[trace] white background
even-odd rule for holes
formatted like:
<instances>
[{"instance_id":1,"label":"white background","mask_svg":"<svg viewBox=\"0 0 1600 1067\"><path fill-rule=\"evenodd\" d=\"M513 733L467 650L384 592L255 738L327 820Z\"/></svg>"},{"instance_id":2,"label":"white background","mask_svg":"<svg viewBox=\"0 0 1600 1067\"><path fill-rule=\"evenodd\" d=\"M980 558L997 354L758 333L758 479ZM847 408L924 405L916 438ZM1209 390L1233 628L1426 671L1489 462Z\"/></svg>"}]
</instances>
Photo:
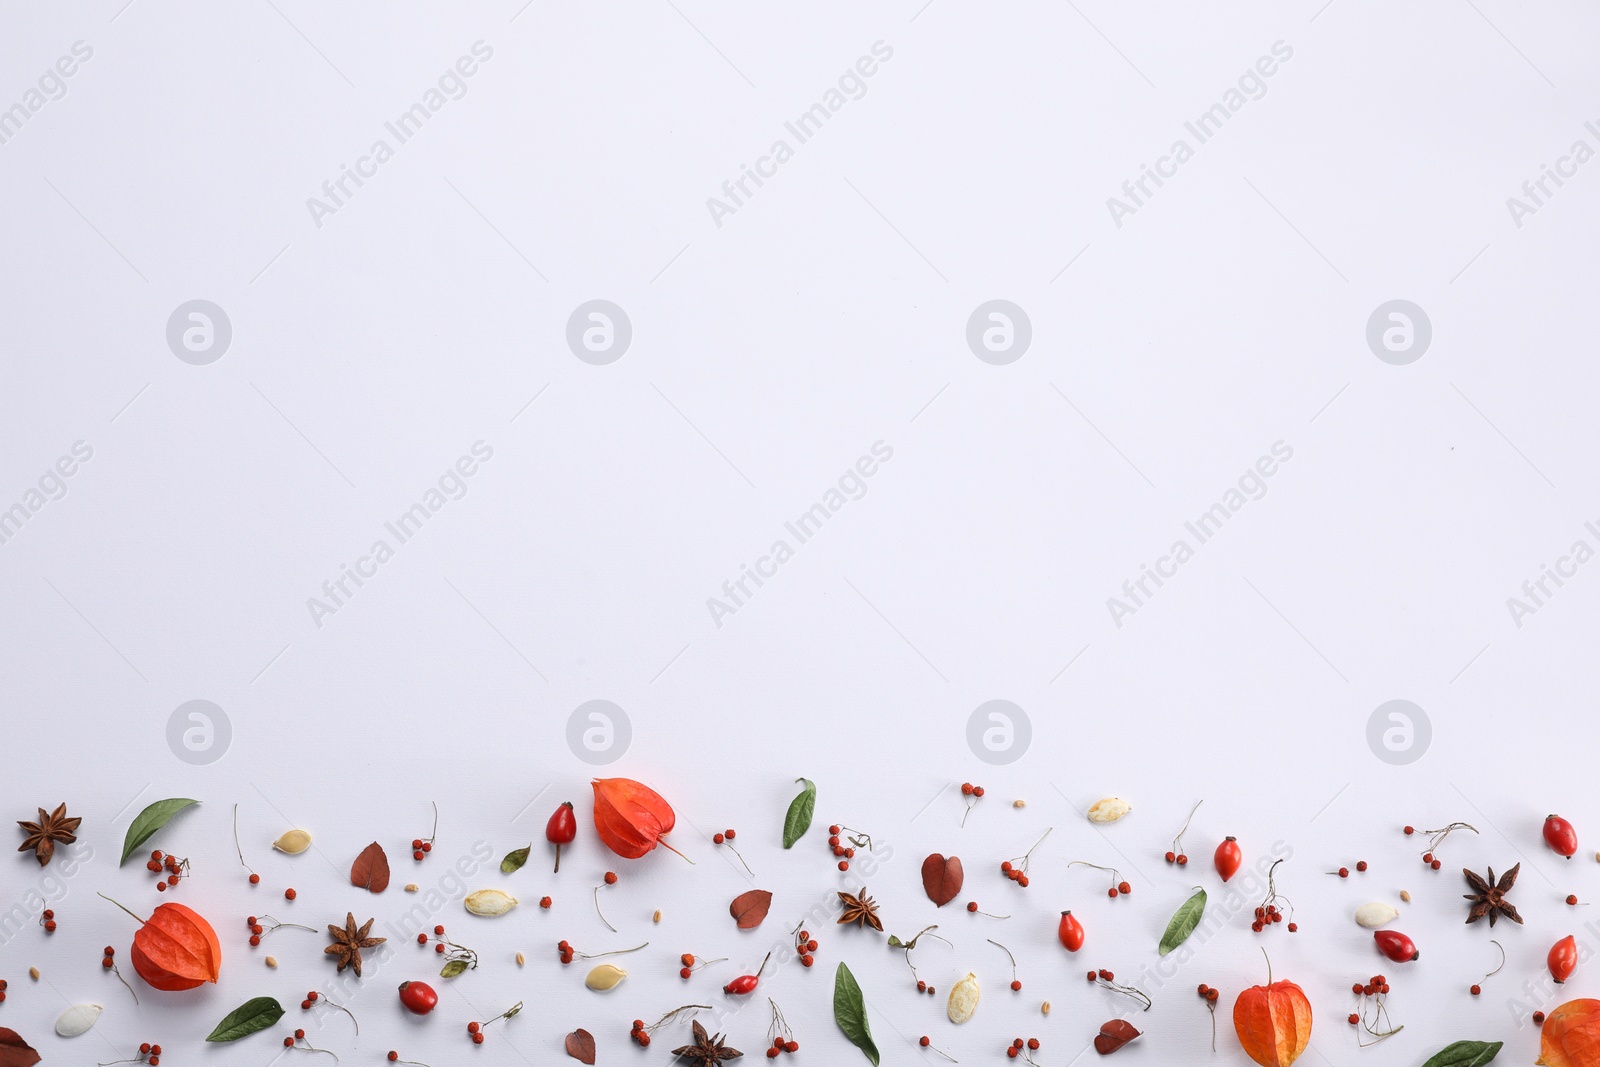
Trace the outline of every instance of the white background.
<instances>
[{"instance_id":1,"label":"white background","mask_svg":"<svg viewBox=\"0 0 1600 1067\"><path fill-rule=\"evenodd\" d=\"M680 0L596 6L113 2L63 8L6 4L0 42L0 109L82 40L94 55L0 150L0 506L10 507L80 439L95 455L1 550L7 819L68 801L94 857L55 891L60 932L6 931L1 1017L58 1063L87 1064L160 1040L171 1063L268 1063L305 990L332 982L319 937L288 930L249 952L242 917L398 919L414 898L353 891L344 872L368 840L386 843L400 882L433 884L480 839L496 857L536 836L558 799L586 802L590 768L567 750L568 714L595 697L628 710L632 747L603 771L650 781L676 805L689 866L667 853L619 867L608 934L585 898L608 863L589 831L554 879L540 854L507 887L558 902L488 924L447 908L449 929L485 956L425 1022L401 1016L392 987L433 962L399 939L354 997L362 1039L334 1018L313 1035L348 1063L465 1061L463 1024L524 1000L529 1010L471 1055L483 1063L552 1062L575 1025L599 1035L603 1063L639 1057L625 1031L753 966L805 906L842 886L818 830L844 820L893 847L871 887L901 937L936 919L956 943L919 950L939 998L916 997L900 959L858 932L825 931L815 971L789 966L769 982L810 1060L852 1062L830 1016L831 973L841 958L862 978L886 1063L915 1063L922 1032L965 1062L994 1061L1014 1036L1042 1038L1041 1064L1068 1064L1124 1002L1085 985L1087 966L1136 975L1212 849L1229 832L1256 858L1281 840L1295 851L1280 873L1303 930L1254 937L1241 915L1159 990L1130 1062L1190 1062L1211 1055L1198 981L1225 990L1216 1063L1244 1063L1224 1009L1265 972L1258 945L1313 998L1317 1022L1307 1062L1354 1063L1348 984L1383 969L1403 1031L1363 1062L1410 1065L1457 1038L1506 1039L1511 1062L1537 1054L1521 991L1553 941L1588 921L1560 898L1599 896L1589 769L1595 579L1585 569L1518 628L1505 603L1595 519L1591 166L1517 227L1505 203L1598 119L1592 12L1506 3L1157 5L806 4L779 10ZM146 872L114 867L128 819L169 794L204 801L157 841L194 859L178 897L212 918L225 944L219 987L132 1001L96 963L105 942L125 958L132 922L93 893L154 907ZM1139 613L1115 626L1105 604L1280 440L1295 456ZM480 439L495 456L353 599L317 626L306 604ZM494 55L365 188L317 227L306 204L481 39ZM881 439L894 458L737 613L715 625L706 604ZM1117 227L1105 205L1280 40L1294 55L1149 203ZM881 39L894 57L734 215L716 225L705 205ZM1487 929L1464 930L1459 868L1518 863L1525 927L1495 930L1511 959L1476 1001L1464 992L1496 959ZM1033 747L1003 768L980 763L965 744L968 715L994 697L1017 701L1033 719ZM626 309L633 345L609 367L580 362L564 343L568 315L596 297ZM972 309L999 297L1027 310L1033 345L1008 367L979 361L964 340ZM1367 348L1367 317L1392 298L1425 308L1434 340L1419 362L1392 367ZM167 317L193 298L225 308L234 338L219 362L192 367L167 348ZM1407 887L1419 898L1404 920L1424 959L1404 968L1381 961L1348 912ZM1425 708L1434 736L1421 760L1393 767L1368 748L1368 716L1395 697ZM192 698L220 704L234 732L220 760L194 767L167 746L168 716ZM625 986L600 998L552 958L562 936L591 951L651 939ZM971 896L1011 920L934 913L916 871L932 849L966 858ZM735 936L725 902L751 883L704 837L731 824L776 907L761 932ZM225 1050L198 1041L235 1004L264 993L292 1007L280 1028ZM790 854L777 847L780 818L800 774L820 783L819 828ZM1474 822L1428 874L1398 826ZM958 1031L943 1020L943 990L970 968L986 983L978 1019ZM109 1006L97 1031L68 1046L48 1031L59 1009L79 999ZM1564 864L1538 842L1548 810L1577 821L1585 850ZM733 1044L759 1057L767 1009L760 1000L726 1022ZM0 872L3 899L24 906L41 873L25 855ZM994 874L1051 825L1028 891ZM1066 960L1052 933L1066 906L1090 926L1090 947ZM1114 792L1136 811L1101 837L1080 812ZM1119 865L1137 889L1117 902L1071 858ZM442 807L439 850L415 866L402 846L427 828L430 799ZM291 824L314 831L316 851L291 861L265 846ZM261 888L244 886L227 825L234 802ZM1159 857L1201 796L1183 875ZM671 962L681 951L733 958L684 985ZM1012 997L991 935L1019 953L1025 990ZM982 781L991 794L960 830L959 781ZM1364 857L1374 869L1353 883L1321 873ZM1600 991L1585 967L1566 992Z\"/></svg>"}]
</instances>

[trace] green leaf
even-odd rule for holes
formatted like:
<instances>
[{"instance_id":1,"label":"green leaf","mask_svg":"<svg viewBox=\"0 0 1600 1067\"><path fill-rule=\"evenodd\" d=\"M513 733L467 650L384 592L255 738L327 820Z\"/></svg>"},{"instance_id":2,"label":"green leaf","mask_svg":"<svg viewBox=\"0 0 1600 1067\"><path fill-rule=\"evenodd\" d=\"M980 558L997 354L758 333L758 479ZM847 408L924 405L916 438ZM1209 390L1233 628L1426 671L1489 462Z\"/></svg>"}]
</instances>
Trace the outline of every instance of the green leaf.
<instances>
[{"instance_id":1,"label":"green leaf","mask_svg":"<svg viewBox=\"0 0 1600 1067\"><path fill-rule=\"evenodd\" d=\"M257 997L248 1001L222 1019L207 1038L207 1042L231 1042L263 1030L277 1023L285 1013L279 1001L271 997Z\"/></svg>"},{"instance_id":2,"label":"green leaf","mask_svg":"<svg viewBox=\"0 0 1600 1067\"><path fill-rule=\"evenodd\" d=\"M196 799L174 798L155 802L146 807L133 821L128 829L119 866L123 863L181 810L197 804Z\"/></svg>"},{"instance_id":3,"label":"green leaf","mask_svg":"<svg viewBox=\"0 0 1600 1067\"><path fill-rule=\"evenodd\" d=\"M834 994L834 1013L837 1024L848 1039L859 1048L875 1067L879 1064L880 1055L871 1034L863 994L851 971L842 961L837 967Z\"/></svg>"},{"instance_id":4,"label":"green leaf","mask_svg":"<svg viewBox=\"0 0 1600 1067\"><path fill-rule=\"evenodd\" d=\"M1502 1047L1503 1042L1459 1041L1448 1046L1426 1061L1422 1067L1480 1067L1494 1059Z\"/></svg>"},{"instance_id":5,"label":"green leaf","mask_svg":"<svg viewBox=\"0 0 1600 1067\"><path fill-rule=\"evenodd\" d=\"M1165 956L1178 947L1189 938L1201 920L1207 901L1207 892L1203 889L1197 889L1172 916L1159 944L1159 954Z\"/></svg>"},{"instance_id":6,"label":"green leaf","mask_svg":"<svg viewBox=\"0 0 1600 1067\"><path fill-rule=\"evenodd\" d=\"M447 979L456 977L464 973L468 970L468 964L466 960L460 959L448 961L440 971L440 976Z\"/></svg>"},{"instance_id":7,"label":"green leaf","mask_svg":"<svg viewBox=\"0 0 1600 1067\"><path fill-rule=\"evenodd\" d=\"M797 782L803 783L803 789L792 801L786 813L783 836L783 847L788 850L807 832L812 822L816 799L816 786L812 781L800 777Z\"/></svg>"},{"instance_id":8,"label":"green leaf","mask_svg":"<svg viewBox=\"0 0 1600 1067\"><path fill-rule=\"evenodd\" d=\"M887 945L890 949L907 947L905 943L896 935L891 934L888 938Z\"/></svg>"},{"instance_id":9,"label":"green leaf","mask_svg":"<svg viewBox=\"0 0 1600 1067\"><path fill-rule=\"evenodd\" d=\"M507 854L500 863L500 869L503 873L510 874L520 869L529 859L531 848L531 842L530 845L513 851Z\"/></svg>"}]
</instances>

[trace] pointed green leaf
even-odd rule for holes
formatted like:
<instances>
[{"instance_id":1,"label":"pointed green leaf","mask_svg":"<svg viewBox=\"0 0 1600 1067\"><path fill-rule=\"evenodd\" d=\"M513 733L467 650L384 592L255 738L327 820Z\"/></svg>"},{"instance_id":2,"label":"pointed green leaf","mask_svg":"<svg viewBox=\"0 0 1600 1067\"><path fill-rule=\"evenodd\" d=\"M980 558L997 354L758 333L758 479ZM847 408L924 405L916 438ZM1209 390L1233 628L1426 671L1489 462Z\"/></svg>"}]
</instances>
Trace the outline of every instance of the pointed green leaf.
<instances>
[{"instance_id":1,"label":"pointed green leaf","mask_svg":"<svg viewBox=\"0 0 1600 1067\"><path fill-rule=\"evenodd\" d=\"M184 798L173 798L155 802L146 807L131 823L126 834L124 847L119 865L123 863L181 810L197 804L196 800Z\"/></svg>"},{"instance_id":2,"label":"pointed green leaf","mask_svg":"<svg viewBox=\"0 0 1600 1067\"><path fill-rule=\"evenodd\" d=\"M1446 1047L1425 1062L1422 1067L1480 1067L1494 1059L1502 1047L1503 1042L1459 1041Z\"/></svg>"},{"instance_id":3,"label":"pointed green leaf","mask_svg":"<svg viewBox=\"0 0 1600 1067\"><path fill-rule=\"evenodd\" d=\"M513 851L507 854L500 863L500 870L507 874L513 873L522 867L529 859L531 849L531 845Z\"/></svg>"},{"instance_id":4,"label":"pointed green leaf","mask_svg":"<svg viewBox=\"0 0 1600 1067\"><path fill-rule=\"evenodd\" d=\"M812 822L816 799L816 785L811 781L801 777L798 782L803 783L803 789L792 801L786 813L783 835L783 847L788 850L807 832Z\"/></svg>"},{"instance_id":5,"label":"pointed green leaf","mask_svg":"<svg viewBox=\"0 0 1600 1067\"><path fill-rule=\"evenodd\" d=\"M208 1042L231 1042L265 1029L277 1023L284 1014L284 1009L276 999L269 997L257 997L248 1001L222 1019L207 1038Z\"/></svg>"},{"instance_id":6,"label":"pointed green leaf","mask_svg":"<svg viewBox=\"0 0 1600 1067\"><path fill-rule=\"evenodd\" d=\"M852 973L842 961L837 968L834 995L834 1012L837 1024L848 1039L860 1049L875 1067L880 1063L880 1055L872 1037L862 992Z\"/></svg>"},{"instance_id":7,"label":"pointed green leaf","mask_svg":"<svg viewBox=\"0 0 1600 1067\"><path fill-rule=\"evenodd\" d=\"M1173 915L1159 944L1159 954L1165 956L1186 941L1201 921L1207 900L1207 892L1203 889L1197 889Z\"/></svg>"},{"instance_id":8,"label":"pointed green leaf","mask_svg":"<svg viewBox=\"0 0 1600 1067\"><path fill-rule=\"evenodd\" d=\"M464 973L468 970L468 964L466 960L460 959L448 961L440 971L440 976L447 979L456 977Z\"/></svg>"}]
</instances>

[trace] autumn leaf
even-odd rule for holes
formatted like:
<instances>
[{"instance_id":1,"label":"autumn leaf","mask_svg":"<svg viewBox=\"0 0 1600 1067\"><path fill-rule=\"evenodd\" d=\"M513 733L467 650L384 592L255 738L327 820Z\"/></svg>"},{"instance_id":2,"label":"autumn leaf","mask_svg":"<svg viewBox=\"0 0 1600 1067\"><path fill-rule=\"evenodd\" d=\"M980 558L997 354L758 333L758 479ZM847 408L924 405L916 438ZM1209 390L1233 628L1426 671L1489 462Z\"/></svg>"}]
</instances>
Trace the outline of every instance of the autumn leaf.
<instances>
[{"instance_id":1,"label":"autumn leaf","mask_svg":"<svg viewBox=\"0 0 1600 1067\"><path fill-rule=\"evenodd\" d=\"M767 916L772 902L772 892L763 890L751 890L736 897L730 905L730 913L735 920L739 929L752 929L760 925Z\"/></svg>"},{"instance_id":2,"label":"autumn leaf","mask_svg":"<svg viewBox=\"0 0 1600 1067\"><path fill-rule=\"evenodd\" d=\"M0 1027L0 1067L32 1067L41 1061L41 1055L30 1046L14 1031L8 1028Z\"/></svg>"},{"instance_id":3,"label":"autumn leaf","mask_svg":"<svg viewBox=\"0 0 1600 1067\"><path fill-rule=\"evenodd\" d=\"M566 1035L565 1042L565 1049L569 1056L587 1065L595 1065L595 1042L593 1036L586 1030L580 1028Z\"/></svg>"},{"instance_id":4,"label":"autumn leaf","mask_svg":"<svg viewBox=\"0 0 1600 1067\"><path fill-rule=\"evenodd\" d=\"M367 889L373 893L381 893L388 887L390 880L390 867L385 853L380 844L375 841L367 846L359 855L352 866L350 878L351 884L359 888Z\"/></svg>"},{"instance_id":5,"label":"autumn leaf","mask_svg":"<svg viewBox=\"0 0 1600 1067\"><path fill-rule=\"evenodd\" d=\"M932 902L941 907L953 900L960 892L964 883L964 870L961 860L956 856L947 857L934 853L927 856L922 865L922 879L925 891Z\"/></svg>"}]
</instances>

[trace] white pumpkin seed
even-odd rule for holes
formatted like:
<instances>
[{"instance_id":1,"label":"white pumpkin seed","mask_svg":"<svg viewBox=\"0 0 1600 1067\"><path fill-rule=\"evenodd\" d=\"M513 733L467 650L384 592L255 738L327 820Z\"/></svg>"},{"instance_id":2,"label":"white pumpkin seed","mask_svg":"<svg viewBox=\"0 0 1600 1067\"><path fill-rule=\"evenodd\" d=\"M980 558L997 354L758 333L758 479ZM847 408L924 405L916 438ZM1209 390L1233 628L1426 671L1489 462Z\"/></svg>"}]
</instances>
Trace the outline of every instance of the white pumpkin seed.
<instances>
[{"instance_id":1,"label":"white pumpkin seed","mask_svg":"<svg viewBox=\"0 0 1600 1067\"><path fill-rule=\"evenodd\" d=\"M65 1037L73 1037L85 1033L94 1026L103 1009L100 1005L91 1003L82 1003L72 1005L63 1011L55 1023L56 1034Z\"/></svg>"},{"instance_id":2,"label":"white pumpkin seed","mask_svg":"<svg viewBox=\"0 0 1600 1067\"><path fill-rule=\"evenodd\" d=\"M970 1020L976 1012L980 996L979 983L976 974L969 972L966 976L955 984L950 991L947 1008L948 1017L953 1023L962 1024Z\"/></svg>"},{"instance_id":3,"label":"white pumpkin seed","mask_svg":"<svg viewBox=\"0 0 1600 1067\"><path fill-rule=\"evenodd\" d=\"M1390 904L1379 902L1370 902L1357 908L1354 915L1355 920L1361 927L1371 929L1381 927L1397 918L1400 912Z\"/></svg>"},{"instance_id":4,"label":"white pumpkin seed","mask_svg":"<svg viewBox=\"0 0 1600 1067\"><path fill-rule=\"evenodd\" d=\"M283 834L271 845L274 849L287 854L296 855L302 853L308 849L313 841L309 832L302 829L290 829Z\"/></svg>"},{"instance_id":5,"label":"white pumpkin seed","mask_svg":"<svg viewBox=\"0 0 1600 1067\"><path fill-rule=\"evenodd\" d=\"M509 894L497 889L483 889L470 894L464 899L464 906L469 913L480 916L491 917L504 915L516 907L519 901Z\"/></svg>"},{"instance_id":6,"label":"white pumpkin seed","mask_svg":"<svg viewBox=\"0 0 1600 1067\"><path fill-rule=\"evenodd\" d=\"M606 991L616 987L628 976L628 972L624 969L611 964L601 964L594 967L586 976L585 984L589 989L599 991Z\"/></svg>"},{"instance_id":7,"label":"white pumpkin seed","mask_svg":"<svg viewBox=\"0 0 1600 1067\"><path fill-rule=\"evenodd\" d=\"M1087 817L1091 822L1102 824L1112 823L1119 820L1131 811L1131 805L1126 801L1116 797L1108 797L1095 802L1088 810Z\"/></svg>"}]
</instances>

